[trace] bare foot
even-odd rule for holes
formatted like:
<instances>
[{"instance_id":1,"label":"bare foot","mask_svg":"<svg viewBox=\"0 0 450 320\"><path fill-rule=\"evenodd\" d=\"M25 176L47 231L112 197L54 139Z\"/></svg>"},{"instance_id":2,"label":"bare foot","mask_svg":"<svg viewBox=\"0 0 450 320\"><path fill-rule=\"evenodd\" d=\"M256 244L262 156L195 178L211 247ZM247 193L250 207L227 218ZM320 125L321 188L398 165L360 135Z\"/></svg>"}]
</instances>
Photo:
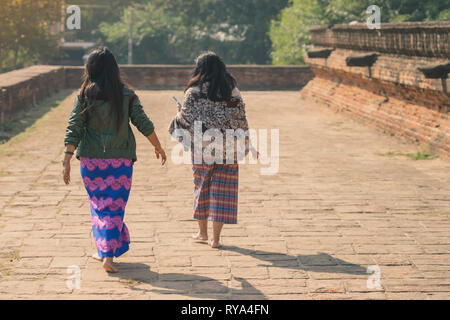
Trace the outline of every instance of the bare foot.
<instances>
[{"instance_id":1,"label":"bare foot","mask_svg":"<svg viewBox=\"0 0 450 320\"><path fill-rule=\"evenodd\" d=\"M212 240L210 243L211 247L215 249L217 249L223 246L222 245L219 241Z\"/></svg>"},{"instance_id":2,"label":"bare foot","mask_svg":"<svg viewBox=\"0 0 450 320\"><path fill-rule=\"evenodd\" d=\"M99 253L95 253L90 256L94 259L98 261L103 262L104 259L97 254Z\"/></svg>"},{"instance_id":3,"label":"bare foot","mask_svg":"<svg viewBox=\"0 0 450 320\"><path fill-rule=\"evenodd\" d=\"M192 235L192 238L195 240L202 241L206 241L208 240L208 236L206 235L199 234L201 233L199 231L199 233Z\"/></svg>"},{"instance_id":4,"label":"bare foot","mask_svg":"<svg viewBox=\"0 0 450 320\"><path fill-rule=\"evenodd\" d=\"M116 267L114 267L112 260L106 259L105 260L103 263L103 268L104 268L106 272L111 273L117 273L118 271Z\"/></svg>"}]
</instances>

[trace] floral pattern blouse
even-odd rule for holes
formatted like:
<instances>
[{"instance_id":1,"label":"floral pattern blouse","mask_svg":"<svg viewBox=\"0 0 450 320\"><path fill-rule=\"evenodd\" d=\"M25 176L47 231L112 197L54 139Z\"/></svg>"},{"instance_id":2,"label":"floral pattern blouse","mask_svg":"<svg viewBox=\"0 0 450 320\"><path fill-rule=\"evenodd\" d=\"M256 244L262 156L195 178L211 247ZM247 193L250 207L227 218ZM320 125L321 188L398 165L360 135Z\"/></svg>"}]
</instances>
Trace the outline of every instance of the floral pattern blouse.
<instances>
[{"instance_id":1,"label":"floral pattern blouse","mask_svg":"<svg viewBox=\"0 0 450 320\"><path fill-rule=\"evenodd\" d=\"M236 130L241 129L246 133L245 140L245 156L248 152L249 146L248 128L249 130L245 109L245 104L240 93L239 89L235 87L232 92L232 98L228 101L212 101L207 98L208 83L205 83L200 86L195 86L190 88L186 91L183 105L168 129L171 134L177 129L184 129L189 130L191 137L191 144L194 144L194 126L196 121L202 121L202 131L204 132L209 129L217 129L222 133L223 139L223 160L225 164L227 146L233 148L234 143L235 162L237 153L237 138L226 140L226 130L231 129Z\"/></svg>"}]
</instances>

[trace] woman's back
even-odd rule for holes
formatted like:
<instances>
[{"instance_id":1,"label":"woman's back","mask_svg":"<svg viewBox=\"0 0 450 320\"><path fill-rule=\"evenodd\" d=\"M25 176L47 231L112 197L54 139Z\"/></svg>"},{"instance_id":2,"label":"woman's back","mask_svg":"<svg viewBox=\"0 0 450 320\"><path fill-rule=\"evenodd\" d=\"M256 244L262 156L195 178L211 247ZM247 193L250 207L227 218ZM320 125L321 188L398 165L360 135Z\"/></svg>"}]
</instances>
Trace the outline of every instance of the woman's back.
<instances>
[{"instance_id":1,"label":"woman's back","mask_svg":"<svg viewBox=\"0 0 450 320\"><path fill-rule=\"evenodd\" d=\"M231 98L227 101L223 100L214 101L209 99L207 94L210 84L207 82L200 85L191 87L186 91L185 104L186 109L191 107L190 114L191 112L192 121L201 121L206 129L218 129L224 132L226 129L248 129L245 114L245 105L239 91L236 87L232 90ZM242 124L239 120L243 120Z\"/></svg>"},{"instance_id":2,"label":"woman's back","mask_svg":"<svg viewBox=\"0 0 450 320\"><path fill-rule=\"evenodd\" d=\"M136 160L136 143L135 138L130 126L130 121L145 136L149 136L154 130L154 126L152 122L145 113L139 100L133 91L126 87L123 87L123 104L121 110L120 122L117 121L117 114L115 114L115 106L107 100L83 98L80 95L72 112L66 132L65 144L72 144L79 147L77 149L77 157L88 157L107 158L126 157Z\"/></svg>"},{"instance_id":3,"label":"woman's back","mask_svg":"<svg viewBox=\"0 0 450 320\"><path fill-rule=\"evenodd\" d=\"M88 98L83 102L87 105L86 112L86 122L87 128L100 132L113 133L117 133L118 131L116 119L116 115L114 113L114 106L106 99L102 98L98 98L94 100ZM130 99L133 92L124 86L123 93L122 118L122 123L128 123L129 119L128 114L129 108L128 108Z\"/></svg>"}]
</instances>

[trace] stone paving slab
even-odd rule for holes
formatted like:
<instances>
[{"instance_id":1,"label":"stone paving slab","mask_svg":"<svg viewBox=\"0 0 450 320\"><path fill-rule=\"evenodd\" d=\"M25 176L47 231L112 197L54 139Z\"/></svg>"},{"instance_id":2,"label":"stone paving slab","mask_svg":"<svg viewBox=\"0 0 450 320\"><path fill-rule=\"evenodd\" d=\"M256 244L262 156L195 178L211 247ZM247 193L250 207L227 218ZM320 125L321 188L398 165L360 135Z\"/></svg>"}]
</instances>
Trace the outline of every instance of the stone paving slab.
<instances>
[{"instance_id":1,"label":"stone paving slab","mask_svg":"<svg viewBox=\"0 0 450 320\"><path fill-rule=\"evenodd\" d=\"M193 242L189 236L197 230L192 215L193 185L191 165L176 165L170 162L162 168L155 158L149 143L137 133L139 159L135 166L132 190L125 217L131 233L131 250L117 261L120 272L115 275L106 275L99 263L89 258L93 250L88 200L80 178L77 159L72 163L72 185L64 187L61 177L64 129L75 98L73 94L39 120L33 127L0 147L0 299L436 299L450 299L450 163L437 159L418 162L397 154L418 152L419 148L365 127L310 101L301 100L299 92L244 92L250 126L257 129L280 129L280 167L277 176L260 175L260 170L268 165L242 165L240 171L239 224L225 227L223 234L223 250L213 250L206 244ZM181 91L138 91L140 97L169 155L175 144L167 134L167 126L176 109L171 96L183 96ZM81 273L80 289L67 289L68 266L78 266ZM380 283L375 288L367 286L369 276L367 268L379 267Z\"/></svg>"}]
</instances>

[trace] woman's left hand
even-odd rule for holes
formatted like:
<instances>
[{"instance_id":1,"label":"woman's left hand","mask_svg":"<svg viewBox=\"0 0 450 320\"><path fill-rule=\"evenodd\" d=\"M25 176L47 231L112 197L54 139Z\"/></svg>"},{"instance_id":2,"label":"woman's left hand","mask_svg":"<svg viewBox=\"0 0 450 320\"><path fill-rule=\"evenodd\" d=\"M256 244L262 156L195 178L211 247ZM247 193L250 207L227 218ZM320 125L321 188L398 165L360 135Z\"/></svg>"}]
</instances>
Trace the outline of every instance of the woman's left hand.
<instances>
[{"instance_id":1,"label":"woman's left hand","mask_svg":"<svg viewBox=\"0 0 450 320\"><path fill-rule=\"evenodd\" d=\"M166 155L164 149L162 147L156 148L155 149L155 154L158 160L161 156L161 163L163 166L166 162Z\"/></svg>"},{"instance_id":2,"label":"woman's left hand","mask_svg":"<svg viewBox=\"0 0 450 320\"><path fill-rule=\"evenodd\" d=\"M250 150L252 154L253 158L255 158L256 156L257 161L260 157L260 153L253 147L251 147Z\"/></svg>"}]
</instances>

